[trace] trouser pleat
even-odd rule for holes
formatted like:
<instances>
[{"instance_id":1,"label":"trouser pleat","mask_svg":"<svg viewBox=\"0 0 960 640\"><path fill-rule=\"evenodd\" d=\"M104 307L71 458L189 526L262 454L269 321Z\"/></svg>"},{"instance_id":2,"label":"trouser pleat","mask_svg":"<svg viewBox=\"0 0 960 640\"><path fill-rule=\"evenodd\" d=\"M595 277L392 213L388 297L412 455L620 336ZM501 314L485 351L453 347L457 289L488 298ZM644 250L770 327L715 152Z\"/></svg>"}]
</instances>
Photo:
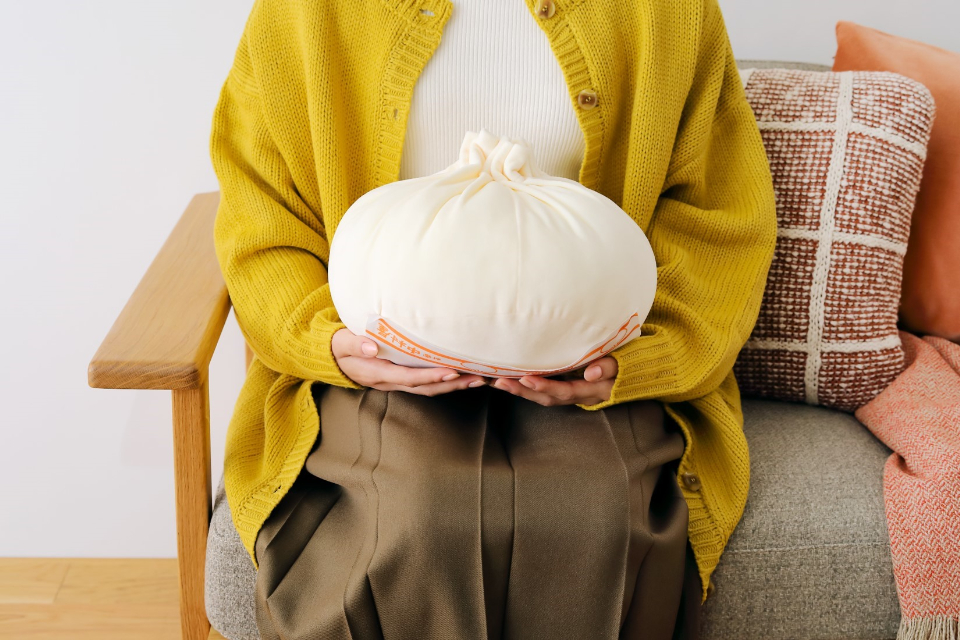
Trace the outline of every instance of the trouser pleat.
<instances>
[{"instance_id":1,"label":"trouser pleat","mask_svg":"<svg viewBox=\"0 0 960 640\"><path fill-rule=\"evenodd\" d=\"M616 638L654 640L696 640L699 623L699 578L687 537L688 513L674 474L685 445L681 431L656 400L626 403L591 412L572 405L546 407L486 386L432 397L406 393L315 385L314 397L320 417L321 431L294 486L273 511L258 535L257 622L263 640L324 639L459 639Z\"/></svg>"}]
</instances>

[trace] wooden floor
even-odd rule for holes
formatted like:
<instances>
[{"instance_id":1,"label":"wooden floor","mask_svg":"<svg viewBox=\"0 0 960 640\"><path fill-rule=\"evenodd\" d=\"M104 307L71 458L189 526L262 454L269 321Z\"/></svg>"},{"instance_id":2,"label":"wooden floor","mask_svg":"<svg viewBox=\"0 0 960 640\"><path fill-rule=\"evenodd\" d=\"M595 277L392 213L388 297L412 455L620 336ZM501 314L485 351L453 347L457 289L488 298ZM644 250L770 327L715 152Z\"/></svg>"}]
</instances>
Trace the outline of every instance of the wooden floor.
<instances>
[{"instance_id":1,"label":"wooden floor","mask_svg":"<svg viewBox=\"0 0 960 640\"><path fill-rule=\"evenodd\" d=\"M0 640L180 640L176 559L136 559L0 558ZM212 630L209 640L223 640L222 636Z\"/></svg>"}]
</instances>

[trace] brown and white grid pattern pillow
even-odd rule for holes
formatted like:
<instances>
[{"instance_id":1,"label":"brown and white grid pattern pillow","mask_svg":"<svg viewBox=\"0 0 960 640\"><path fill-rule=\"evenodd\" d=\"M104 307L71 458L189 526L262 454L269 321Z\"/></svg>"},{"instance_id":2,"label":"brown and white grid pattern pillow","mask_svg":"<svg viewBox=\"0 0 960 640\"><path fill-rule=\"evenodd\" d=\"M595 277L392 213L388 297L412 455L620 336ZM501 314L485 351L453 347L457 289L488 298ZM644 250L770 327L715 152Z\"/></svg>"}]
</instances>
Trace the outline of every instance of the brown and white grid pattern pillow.
<instances>
[{"instance_id":1,"label":"brown and white grid pattern pillow","mask_svg":"<svg viewBox=\"0 0 960 640\"><path fill-rule=\"evenodd\" d=\"M771 166L777 203L778 239L757 323L733 367L742 395L819 404L851 412L877 395L904 369L905 362L896 324L904 258L913 207L919 188L935 107L929 90L918 82L896 73L859 71L831 72L783 69L741 69L741 79L758 123Z\"/></svg>"}]
</instances>

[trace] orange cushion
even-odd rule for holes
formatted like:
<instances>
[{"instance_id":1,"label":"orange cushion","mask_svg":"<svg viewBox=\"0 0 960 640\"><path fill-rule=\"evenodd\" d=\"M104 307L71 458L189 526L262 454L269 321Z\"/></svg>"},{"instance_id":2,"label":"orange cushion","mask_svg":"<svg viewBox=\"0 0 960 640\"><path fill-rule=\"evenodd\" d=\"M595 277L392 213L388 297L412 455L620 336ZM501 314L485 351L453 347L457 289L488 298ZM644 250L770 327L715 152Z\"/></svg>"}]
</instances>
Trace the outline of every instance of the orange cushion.
<instances>
[{"instance_id":1,"label":"orange cushion","mask_svg":"<svg viewBox=\"0 0 960 640\"><path fill-rule=\"evenodd\" d=\"M932 130L922 179L912 220L907 250L904 260L899 319L902 328L918 334L931 334L960 342L960 54L920 42L893 35L847 21L841 21L836 24L837 49L833 71L863 70L895 72L921 82L930 90L936 104L936 115Z\"/></svg>"}]
</instances>

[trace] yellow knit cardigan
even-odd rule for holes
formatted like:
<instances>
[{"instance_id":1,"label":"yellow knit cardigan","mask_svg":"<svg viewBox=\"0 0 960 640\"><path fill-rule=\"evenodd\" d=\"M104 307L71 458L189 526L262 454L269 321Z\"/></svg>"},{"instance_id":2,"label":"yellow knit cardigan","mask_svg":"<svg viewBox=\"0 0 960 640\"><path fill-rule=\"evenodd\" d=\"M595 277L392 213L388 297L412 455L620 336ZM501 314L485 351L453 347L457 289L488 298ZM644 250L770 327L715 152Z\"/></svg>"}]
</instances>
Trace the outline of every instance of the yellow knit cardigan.
<instances>
[{"instance_id":1,"label":"yellow knit cardigan","mask_svg":"<svg viewBox=\"0 0 960 640\"><path fill-rule=\"evenodd\" d=\"M648 235L658 263L658 289L640 337L612 351L620 367L609 401L581 408L589 411L637 399L658 398L680 426L687 443L676 478L689 507L689 533L706 597L712 589L711 575L744 509L749 483L749 460L739 390L731 368L756 321L777 237L773 179L754 114L747 101L717 0L634 0L554 0L539 11L541 0L523 0L546 36L562 70L586 143L578 181L617 202ZM222 194L213 232L216 252L241 331L255 355L229 423L225 449L225 488L235 527L255 566L255 539L264 521L291 486L318 434L319 418L310 387L315 383L360 388L340 370L331 352L332 333L343 327L326 284L329 243L345 210L363 193L398 179L402 144L413 87L453 11L452 0L255 0L213 115L210 151ZM577 99L584 91L595 92L595 101Z\"/></svg>"}]
</instances>

